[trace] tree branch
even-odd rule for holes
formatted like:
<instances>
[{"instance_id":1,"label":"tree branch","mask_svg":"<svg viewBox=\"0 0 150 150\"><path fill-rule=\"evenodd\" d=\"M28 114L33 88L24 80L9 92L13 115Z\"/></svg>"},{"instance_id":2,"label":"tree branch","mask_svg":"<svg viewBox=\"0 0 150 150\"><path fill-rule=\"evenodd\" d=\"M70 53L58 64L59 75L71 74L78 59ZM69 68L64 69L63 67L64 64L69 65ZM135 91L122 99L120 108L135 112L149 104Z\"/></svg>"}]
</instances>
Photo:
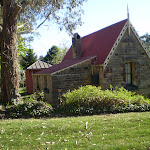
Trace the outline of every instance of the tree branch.
<instances>
[{"instance_id":1,"label":"tree branch","mask_svg":"<svg viewBox=\"0 0 150 150\"><path fill-rule=\"evenodd\" d=\"M51 14L51 11L46 17L44 20L45 21L43 21L36 27L34 31L35 31L41 26L44 24Z\"/></svg>"},{"instance_id":2,"label":"tree branch","mask_svg":"<svg viewBox=\"0 0 150 150\"><path fill-rule=\"evenodd\" d=\"M23 27L30 21L31 17L32 17L36 14L36 10L28 20L27 18L27 21L23 24L17 27L17 29L19 29Z\"/></svg>"},{"instance_id":3,"label":"tree branch","mask_svg":"<svg viewBox=\"0 0 150 150\"><path fill-rule=\"evenodd\" d=\"M35 30L26 30L28 31L23 31L16 34L22 35L23 34L27 34L35 32Z\"/></svg>"},{"instance_id":4,"label":"tree branch","mask_svg":"<svg viewBox=\"0 0 150 150\"><path fill-rule=\"evenodd\" d=\"M42 22L34 29L33 30L29 30L17 33L21 35L22 34L26 34L35 32L39 27L40 29L40 25L41 26L44 24L51 14L51 11ZM22 24L20 27L19 25L20 29L22 25L23 28ZM27 23L27 22L26 21L26 23ZM24 23L24 25L25 25L25 24Z\"/></svg>"},{"instance_id":5,"label":"tree branch","mask_svg":"<svg viewBox=\"0 0 150 150\"><path fill-rule=\"evenodd\" d=\"M15 8L13 10L11 17L15 19L16 19L18 14L20 11L22 7L20 5L16 4Z\"/></svg>"}]
</instances>

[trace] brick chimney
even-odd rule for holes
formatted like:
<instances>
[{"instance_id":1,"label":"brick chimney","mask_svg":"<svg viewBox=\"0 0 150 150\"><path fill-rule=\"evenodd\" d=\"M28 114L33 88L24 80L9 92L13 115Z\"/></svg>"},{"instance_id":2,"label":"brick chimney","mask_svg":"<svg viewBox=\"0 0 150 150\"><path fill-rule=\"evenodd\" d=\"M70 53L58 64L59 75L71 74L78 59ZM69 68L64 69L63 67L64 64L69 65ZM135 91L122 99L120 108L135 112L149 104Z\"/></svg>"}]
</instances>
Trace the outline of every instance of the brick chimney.
<instances>
[{"instance_id":1,"label":"brick chimney","mask_svg":"<svg viewBox=\"0 0 150 150\"><path fill-rule=\"evenodd\" d=\"M82 54L81 45L81 38L79 34L77 33L76 32L73 36L72 41L72 53L73 59L79 59L80 58Z\"/></svg>"}]
</instances>

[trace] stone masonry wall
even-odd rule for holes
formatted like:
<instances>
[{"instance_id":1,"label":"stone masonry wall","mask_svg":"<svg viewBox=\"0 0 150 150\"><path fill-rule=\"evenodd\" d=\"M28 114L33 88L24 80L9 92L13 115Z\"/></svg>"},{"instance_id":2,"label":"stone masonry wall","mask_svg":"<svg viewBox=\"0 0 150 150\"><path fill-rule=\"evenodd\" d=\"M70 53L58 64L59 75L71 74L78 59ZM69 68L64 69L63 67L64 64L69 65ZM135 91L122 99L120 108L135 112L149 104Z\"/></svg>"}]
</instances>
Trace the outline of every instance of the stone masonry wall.
<instances>
[{"instance_id":1,"label":"stone masonry wall","mask_svg":"<svg viewBox=\"0 0 150 150\"><path fill-rule=\"evenodd\" d=\"M116 86L120 87L125 85L125 62L132 62L134 65L134 85L138 86L138 90L137 92L144 95L149 95L150 93L150 60L146 53L143 49L139 42L133 33L132 29L131 32L130 36L129 37L128 31L126 31L113 55L114 56L111 56L110 60L106 68L105 67L104 78L104 82L105 90L107 87L108 89L111 83L112 86Z\"/></svg>"},{"instance_id":2,"label":"stone masonry wall","mask_svg":"<svg viewBox=\"0 0 150 150\"><path fill-rule=\"evenodd\" d=\"M91 61L87 62L80 65L72 67L60 72L53 75L52 76L52 80L53 96L53 104L56 105L58 104L58 96L59 98L58 88L61 88L61 96L62 94L62 93L66 93L68 89L72 90L79 87L79 86L83 85L87 85L91 84L91 69L90 65Z\"/></svg>"},{"instance_id":3,"label":"stone masonry wall","mask_svg":"<svg viewBox=\"0 0 150 150\"><path fill-rule=\"evenodd\" d=\"M33 91L38 93L40 92L44 92L44 97L45 101L51 104L53 103L52 98L52 80L51 75L33 75Z\"/></svg>"}]
</instances>

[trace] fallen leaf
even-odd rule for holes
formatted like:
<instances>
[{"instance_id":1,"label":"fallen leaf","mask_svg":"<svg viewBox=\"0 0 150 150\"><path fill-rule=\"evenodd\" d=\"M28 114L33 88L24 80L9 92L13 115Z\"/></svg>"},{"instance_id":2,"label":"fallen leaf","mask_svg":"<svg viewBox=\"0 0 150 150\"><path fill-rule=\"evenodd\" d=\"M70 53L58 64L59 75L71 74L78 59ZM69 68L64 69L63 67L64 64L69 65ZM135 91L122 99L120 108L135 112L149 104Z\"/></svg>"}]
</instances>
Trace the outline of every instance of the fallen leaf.
<instances>
[{"instance_id":1,"label":"fallen leaf","mask_svg":"<svg viewBox=\"0 0 150 150\"><path fill-rule=\"evenodd\" d=\"M88 127L88 120L85 125L86 130Z\"/></svg>"},{"instance_id":2,"label":"fallen leaf","mask_svg":"<svg viewBox=\"0 0 150 150\"><path fill-rule=\"evenodd\" d=\"M52 145L56 144L54 143L56 142L52 142Z\"/></svg>"}]
</instances>

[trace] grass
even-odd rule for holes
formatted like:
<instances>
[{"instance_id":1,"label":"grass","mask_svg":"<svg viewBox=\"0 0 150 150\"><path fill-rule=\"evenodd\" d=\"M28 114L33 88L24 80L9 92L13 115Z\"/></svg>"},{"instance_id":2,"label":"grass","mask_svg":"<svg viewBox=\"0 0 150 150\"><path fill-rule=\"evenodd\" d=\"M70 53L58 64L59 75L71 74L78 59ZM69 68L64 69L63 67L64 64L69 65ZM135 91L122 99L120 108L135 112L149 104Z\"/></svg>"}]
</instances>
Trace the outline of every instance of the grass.
<instances>
[{"instance_id":1,"label":"grass","mask_svg":"<svg viewBox=\"0 0 150 150\"><path fill-rule=\"evenodd\" d=\"M74 117L61 118L41 119L35 119L1 120L0 123L0 149L4 150L6 149L13 150L17 150L24 149L22 150L35 149L47 149L70 150L74 149L93 150L125 150L129 149L144 150L150 150L150 112L144 112L142 113L132 113L118 114L98 115L94 116Z\"/></svg>"},{"instance_id":2,"label":"grass","mask_svg":"<svg viewBox=\"0 0 150 150\"><path fill-rule=\"evenodd\" d=\"M28 95L26 89L26 87L23 87L19 88L19 93L21 96L25 96Z\"/></svg>"}]
</instances>

